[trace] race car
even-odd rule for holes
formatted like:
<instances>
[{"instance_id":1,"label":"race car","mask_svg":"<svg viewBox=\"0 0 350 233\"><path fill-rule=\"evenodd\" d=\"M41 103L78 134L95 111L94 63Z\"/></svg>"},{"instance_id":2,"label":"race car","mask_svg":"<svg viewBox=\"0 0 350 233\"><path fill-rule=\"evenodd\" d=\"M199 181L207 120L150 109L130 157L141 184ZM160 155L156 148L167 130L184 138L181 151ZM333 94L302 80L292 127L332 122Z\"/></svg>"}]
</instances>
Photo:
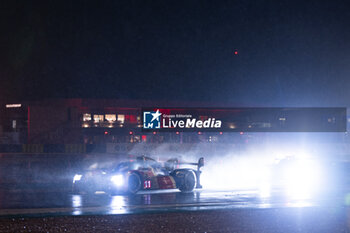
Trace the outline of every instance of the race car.
<instances>
[{"instance_id":1,"label":"race car","mask_svg":"<svg viewBox=\"0 0 350 233\"><path fill-rule=\"evenodd\" d=\"M200 180L201 170L200 170L204 165L204 158L200 158L197 163L179 163L177 159L171 159L163 163L146 156L141 156L132 161L121 162L113 169L109 171L99 169L78 174L75 174L73 178L73 193L90 193L98 191L103 191L107 193L114 194L122 193L135 194L142 190L174 189L178 189L182 192L191 192L196 188L201 188ZM180 168L187 165L197 167L196 169L190 168Z\"/></svg>"}]
</instances>

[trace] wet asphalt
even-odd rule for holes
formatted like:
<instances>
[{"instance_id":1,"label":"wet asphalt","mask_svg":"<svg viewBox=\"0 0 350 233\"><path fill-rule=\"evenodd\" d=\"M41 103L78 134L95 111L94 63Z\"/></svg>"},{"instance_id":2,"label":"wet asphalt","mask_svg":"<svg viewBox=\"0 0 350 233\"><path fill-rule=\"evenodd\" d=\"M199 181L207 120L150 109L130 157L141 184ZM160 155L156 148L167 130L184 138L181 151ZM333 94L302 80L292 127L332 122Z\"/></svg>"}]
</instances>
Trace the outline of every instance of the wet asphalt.
<instances>
[{"instance_id":1,"label":"wet asphalt","mask_svg":"<svg viewBox=\"0 0 350 233\"><path fill-rule=\"evenodd\" d=\"M0 217L13 216L35 216L80 215L97 215L149 213L180 211L187 211L246 208L251 209L288 208L323 207L325 208L345 207L350 203L350 194L343 192L334 193L304 197L295 197L286 195L282 190L274 190L270 193L262 192L258 190L197 190L192 193L182 193L176 190L156 191L141 192L136 195L109 195L102 192L88 195L75 195L65 192L0 192Z\"/></svg>"},{"instance_id":2,"label":"wet asphalt","mask_svg":"<svg viewBox=\"0 0 350 233\"><path fill-rule=\"evenodd\" d=\"M0 232L123 232L258 232L318 232L336 232L350 232L350 211L348 206L350 199L347 192L331 193L299 198L289 196L279 189L268 193L257 190L208 190L204 189L185 194L175 190L144 192L132 196L122 195L111 196L104 193L98 193L87 195L75 195L65 192L0 192Z\"/></svg>"}]
</instances>

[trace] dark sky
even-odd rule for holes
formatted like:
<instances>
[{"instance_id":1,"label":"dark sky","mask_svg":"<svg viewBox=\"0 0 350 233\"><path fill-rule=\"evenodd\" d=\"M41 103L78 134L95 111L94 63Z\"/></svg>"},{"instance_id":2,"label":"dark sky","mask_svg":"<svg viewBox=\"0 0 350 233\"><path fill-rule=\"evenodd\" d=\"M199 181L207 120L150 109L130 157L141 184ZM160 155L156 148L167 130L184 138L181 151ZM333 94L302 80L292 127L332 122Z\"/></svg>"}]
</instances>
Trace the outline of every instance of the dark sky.
<instances>
[{"instance_id":1,"label":"dark sky","mask_svg":"<svg viewBox=\"0 0 350 233\"><path fill-rule=\"evenodd\" d=\"M346 2L324 1L202 1L79 1L0 1L0 58L1 98L38 99L42 98L73 97L166 100L190 100L241 103L263 106L280 105L305 106L350 106L350 9ZM233 54L237 49L238 55Z\"/></svg>"}]
</instances>

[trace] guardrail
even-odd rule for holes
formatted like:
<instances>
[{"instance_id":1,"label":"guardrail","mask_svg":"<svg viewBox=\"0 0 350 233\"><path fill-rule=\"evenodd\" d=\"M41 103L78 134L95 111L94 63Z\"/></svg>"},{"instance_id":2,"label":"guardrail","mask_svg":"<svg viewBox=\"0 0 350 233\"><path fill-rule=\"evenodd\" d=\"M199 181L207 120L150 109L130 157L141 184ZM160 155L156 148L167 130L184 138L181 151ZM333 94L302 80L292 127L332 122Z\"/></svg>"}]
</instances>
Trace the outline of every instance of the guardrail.
<instances>
[{"instance_id":1,"label":"guardrail","mask_svg":"<svg viewBox=\"0 0 350 233\"><path fill-rule=\"evenodd\" d=\"M101 146L96 145L74 144L0 144L0 153L23 153L34 154L51 153L58 154L56 153L75 154L84 154L88 152L91 152L95 150L95 148L101 148Z\"/></svg>"}]
</instances>

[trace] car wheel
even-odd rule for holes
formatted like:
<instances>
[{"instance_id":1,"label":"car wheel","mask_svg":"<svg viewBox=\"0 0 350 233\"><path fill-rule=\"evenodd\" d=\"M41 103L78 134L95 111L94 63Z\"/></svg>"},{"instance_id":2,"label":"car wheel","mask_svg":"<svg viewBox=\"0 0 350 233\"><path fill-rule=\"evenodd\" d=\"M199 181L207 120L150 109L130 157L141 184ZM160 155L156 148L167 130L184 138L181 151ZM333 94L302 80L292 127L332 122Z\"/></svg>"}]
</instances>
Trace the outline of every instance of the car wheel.
<instances>
[{"instance_id":1,"label":"car wheel","mask_svg":"<svg viewBox=\"0 0 350 233\"><path fill-rule=\"evenodd\" d=\"M128 179L128 192L131 194L136 194L140 189L141 191L141 186L142 184L140 175L139 175L136 173L131 173Z\"/></svg>"},{"instance_id":2,"label":"car wheel","mask_svg":"<svg viewBox=\"0 0 350 233\"><path fill-rule=\"evenodd\" d=\"M196 176L194 172L189 170L185 172L183 179L179 188L181 192L192 192L196 186Z\"/></svg>"}]
</instances>

